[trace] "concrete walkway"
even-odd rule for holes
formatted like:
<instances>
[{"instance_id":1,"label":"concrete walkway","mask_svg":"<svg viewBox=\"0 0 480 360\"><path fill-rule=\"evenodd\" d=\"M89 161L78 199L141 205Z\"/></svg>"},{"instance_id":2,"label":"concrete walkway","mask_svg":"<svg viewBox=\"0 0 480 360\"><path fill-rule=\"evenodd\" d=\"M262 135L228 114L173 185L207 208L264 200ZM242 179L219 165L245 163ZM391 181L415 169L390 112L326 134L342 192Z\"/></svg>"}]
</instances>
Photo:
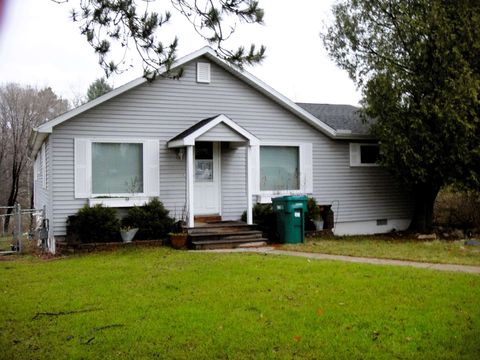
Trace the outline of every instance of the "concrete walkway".
<instances>
[{"instance_id":1,"label":"concrete walkway","mask_svg":"<svg viewBox=\"0 0 480 360\"><path fill-rule=\"evenodd\" d=\"M438 270L443 271L458 272L480 274L480 266L474 266L450 264L444 264L410 261L387 259L372 258L336 255L318 253L300 252L295 251L281 250L271 247L262 247L258 248L245 248L227 249L205 250L195 250L195 252L211 252L224 253L245 252L249 252L265 254L293 256L319 260L329 260L379 265L407 266L412 267Z\"/></svg>"}]
</instances>

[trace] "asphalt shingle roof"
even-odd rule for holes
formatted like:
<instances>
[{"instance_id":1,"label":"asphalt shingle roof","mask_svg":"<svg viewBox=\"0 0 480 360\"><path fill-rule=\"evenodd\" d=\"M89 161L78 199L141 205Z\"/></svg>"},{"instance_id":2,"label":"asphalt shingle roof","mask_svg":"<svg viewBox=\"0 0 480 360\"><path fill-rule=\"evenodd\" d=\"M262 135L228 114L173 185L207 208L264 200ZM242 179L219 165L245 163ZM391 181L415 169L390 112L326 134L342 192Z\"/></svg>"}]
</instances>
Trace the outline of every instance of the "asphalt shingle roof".
<instances>
[{"instance_id":1,"label":"asphalt shingle roof","mask_svg":"<svg viewBox=\"0 0 480 360\"><path fill-rule=\"evenodd\" d=\"M352 134L368 134L369 124L368 123L364 123L360 117L359 112L360 108L354 106L348 105L317 104L312 103L297 103L297 105L301 107L326 124L338 131L341 130L350 130Z\"/></svg>"}]
</instances>

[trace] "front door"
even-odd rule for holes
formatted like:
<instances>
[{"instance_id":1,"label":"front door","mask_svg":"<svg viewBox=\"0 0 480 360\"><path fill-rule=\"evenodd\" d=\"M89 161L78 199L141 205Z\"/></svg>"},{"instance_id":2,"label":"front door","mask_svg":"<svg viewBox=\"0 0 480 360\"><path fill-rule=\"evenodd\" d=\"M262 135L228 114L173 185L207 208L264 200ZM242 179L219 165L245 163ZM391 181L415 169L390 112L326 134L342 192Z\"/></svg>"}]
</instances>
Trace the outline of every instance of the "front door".
<instances>
[{"instance_id":1,"label":"front door","mask_svg":"<svg viewBox=\"0 0 480 360\"><path fill-rule=\"evenodd\" d=\"M196 142L194 149L195 156L194 165L195 176L194 181L194 215L201 215L220 214L220 171L219 146L219 142Z\"/></svg>"}]
</instances>

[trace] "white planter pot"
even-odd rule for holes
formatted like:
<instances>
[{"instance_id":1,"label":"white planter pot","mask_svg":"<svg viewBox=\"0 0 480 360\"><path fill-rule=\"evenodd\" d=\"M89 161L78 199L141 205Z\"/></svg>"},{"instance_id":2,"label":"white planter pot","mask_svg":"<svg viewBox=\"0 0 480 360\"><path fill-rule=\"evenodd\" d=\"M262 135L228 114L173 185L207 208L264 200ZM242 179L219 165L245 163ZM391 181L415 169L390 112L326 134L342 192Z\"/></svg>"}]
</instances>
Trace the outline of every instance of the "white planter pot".
<instances>
[{"instance_id":1,"label":"white planter pot","mask_svg":"<svg viewBox=\"0 0 480 360\"><path fill-rule=\"evenodd\" d=\"M323 229L324 221L322 220L313 220L314 223L317 231L322 231Z\"/></svg>"},{"instance_id":2,"label":"white planter pot","mask_svg":"<svg viewBox=\"0 0 480 360\"><path fill-rule=\"evenodd\" d=\"M127 231L121 231L122 242L127 243L131 242L139 229L138 228L134 228Z\"/></svg>"}]
</instances>

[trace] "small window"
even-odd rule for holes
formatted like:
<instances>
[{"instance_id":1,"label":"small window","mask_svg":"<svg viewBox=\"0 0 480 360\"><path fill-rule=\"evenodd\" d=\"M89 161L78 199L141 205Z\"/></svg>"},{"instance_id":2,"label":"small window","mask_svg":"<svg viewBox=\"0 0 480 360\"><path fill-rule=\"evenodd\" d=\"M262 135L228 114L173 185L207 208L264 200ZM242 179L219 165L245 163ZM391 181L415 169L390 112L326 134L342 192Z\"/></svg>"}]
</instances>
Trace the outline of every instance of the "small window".
<instances>
[{"instance_id":1,"label":"small window","mask_svg":"<svg viewBox=\"0 0 480 360\"><path fill-rule=\"evenodd\" d=\"M210 83L210 63L206 63L198 62L197 65L197 82L200 83Z\"/></svg>"},{"instance_id":2,"label":"small window","mask_svg":"<svg viewBox=\"0 0 480 360\"><path fill-rule=\"evenodd\" d=\"M300 190L299 154L299 147L293 146L260 146L260 191Z\"/></svg>"},{"instance_id":3,"label":"small window","mask_svg":"<svg viewBox=\"0 0 480 360\"><path fill-rule=\"evenodd\" d=\"M361 145L360 148L360 159L361 164L376 164L379 159L379 147L375 145Z\"/></svg>"},{"instance_id":4,"label":"small window","mask_svg":"<svg viewBox=\"0 0 480 360\"><path fill-rule=\"evenodd\" d=\"M379 148L377 144L368 144L350 143L350 166L378 166L379 156Z\"/></svg>"},{"instance_id":5,"label":"small window","mask_svg":"<svg viewBox=\"0 0 480 360\"><path fill-rule=\"evenodd\" d=\"M213 182L213 142L197 142L195 145L195 182Z\"/></svg>"},{"instance_id":6,"label":"small window","mask_svg":"<svg viewBox=\"0 0 480 360\"><path fill-rule=\"evenodd\" d=\"M94 142L92 145L92 194L97 195L123 194L136 193L143 193L143 143L106 143Z\"/></svg>"}]
</instances>

